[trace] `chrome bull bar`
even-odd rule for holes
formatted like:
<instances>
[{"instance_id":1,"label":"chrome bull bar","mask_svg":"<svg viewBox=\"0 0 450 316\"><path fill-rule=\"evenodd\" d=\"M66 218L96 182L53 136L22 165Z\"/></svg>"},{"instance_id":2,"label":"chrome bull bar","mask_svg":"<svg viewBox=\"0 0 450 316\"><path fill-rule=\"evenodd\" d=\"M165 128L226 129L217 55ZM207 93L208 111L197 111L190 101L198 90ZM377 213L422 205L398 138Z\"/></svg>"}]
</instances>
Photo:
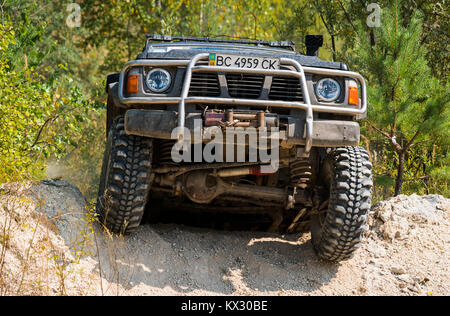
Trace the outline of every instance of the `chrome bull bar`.
<instances>
[{"instance_id":1,"label":"chrome bull bar","mask_svg":"<svg viewBox=\"0 0 450 316\"><path fill-rule=\"evenodd\" d=\"M199 61L209 59L209 53L202 53L195 56L190 60L136 60L126 63L120 74L119 81L118 95L121 103L126 104L152 104L159 103L174 104L178 103L178 127L183 128L185 125L185 103L192 103L225 104L234 104L264 107L270 106L286 108L302 109L306 111L305 134L305 153L309 153L312 146L313 120L313 112L324 112L347 115L358 115L365 114L367 109L367 96L365 80L360 74L354 72L339 70L335 70L301 66L297 61L289 58L280 58L281 64L294 66L297 71L283 70L247 69L208 66L195 66ZM245 73L288 76L298 78L300 82L303 93L304 102L297 102L247 99L206 97L188 97L193 72L207 72ZM138 66L158 67L171 66L187 66L181 94L181 97L155 97L150 95L145 97L124 97L124 89L125 77L129 69ZM305 73L346 77L355 79L359 81L361 88L361 103L359 107L351 108L332 106L311 104L310 97L308 91Z\"/></svg>"}]
</instances>

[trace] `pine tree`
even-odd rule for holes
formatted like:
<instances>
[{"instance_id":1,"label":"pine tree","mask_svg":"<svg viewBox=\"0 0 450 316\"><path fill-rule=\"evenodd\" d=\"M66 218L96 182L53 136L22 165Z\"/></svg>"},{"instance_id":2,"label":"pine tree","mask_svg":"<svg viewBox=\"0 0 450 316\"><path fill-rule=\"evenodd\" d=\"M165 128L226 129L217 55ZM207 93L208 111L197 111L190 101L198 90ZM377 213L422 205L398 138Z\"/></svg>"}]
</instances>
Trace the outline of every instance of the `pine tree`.
<instances>
[{"instance_id":1,"label":"pine tree","mask_svg":"<svg viewBox=\"0 0 450 316\"><path fill-rule=\"evenodd\" d=\"M374 28L375 43L368 38L360 38L360 44L356 51L353 62L360 68L368 80L369 90L369 112L367 122L371 127L388 139L398 158L395 188L395 195L399 195L404 181L403 177L405 170L405 158L412 147L434 140L439 136L444 138L449 136L449 87L442 86L432 74L426 60L427 51L421 41L422 27L422 20L417 13L412 16L409 21L401 21L397 0L391 8L383 9L381 28ZM361 27L359 35L364 34Z\"/></svg>"}]
</instances>

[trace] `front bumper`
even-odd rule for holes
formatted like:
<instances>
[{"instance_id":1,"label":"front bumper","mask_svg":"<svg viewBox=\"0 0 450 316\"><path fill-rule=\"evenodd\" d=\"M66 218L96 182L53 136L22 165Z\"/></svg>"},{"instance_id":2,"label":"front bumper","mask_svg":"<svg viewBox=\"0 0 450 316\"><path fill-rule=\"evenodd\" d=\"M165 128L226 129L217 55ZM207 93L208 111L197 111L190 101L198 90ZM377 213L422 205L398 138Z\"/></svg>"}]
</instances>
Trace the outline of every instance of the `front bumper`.
<instances>
[{"instance_id":1,"label":"front bumper","mask_svg":"<svg viewBox=\"0 0 450 316\"><path fill-rule=\"evenodd\" d=\"M359 124L352 122L342 122L338 124L334 121L320 123L321 121L313 119L313 112L322 112L346 115L362 116L366 114L367 104L367 96L364 78L358 73L346 71L307 67L303 67L295 60L288 58L281 58L281 64L293 66L297 71L284 70L238 69L196 65L202 61L208 60L209 54L200 53L189 60L137 60L128 62L120 74L118 93L120 102L124 104L153 104L157 103L178 104L178 112L173 112L176 117L176 127L183 128L188 126L189 114L185 110L185 104L190 103L219 104L231 105L238 104L265 108L273 106L278 107L304 110L307 117L300 122L295 118L291 119L300 123L302 128L296 124L293 133L291 127L287 132L292 132L294 136L292 137L285 136L286 141L297 142L305 146L304 153L308 154L312 146L328 146L353 145L359 142ZM295 102L226 98L198 97L188 97L193 72L201 71L212 72L231 72L255 74L263 74L287 76L299 79L304 95L304 102ZM155 97L127 97L123 94L126 75L130 68L138 66L186 66L186 72L180 97L161 98ZM312 104L309 96L305 77L306 73L353 78L359 81L361 88L361 98L360 107L350 108ZM129 133L139 133L145 129L140 125L135 132L130 125ZM159 117L155 117L153 124L158 124ZM332 145L337 137L339 145ZM162 131L157 133L161 135Z\"/></svg>"},{"instance_id":2,"label":"front bumper","mask_svg":"<svg viewBox=\"0 0 450 316\"><path fill-rule=\"evenodd\" d=\"M178 113L173 111L132 109L126 112L125 117L125 130L127 134L167 140L176 139L176 134L172 133L178 126ZM360 128L358 123L353 121L321 120L314 120L312 125L311 146L322 147L358 146L360 138ZM289 116L287 126L278 132L278 136L282 146L307 145L306 119ZM204 126L204 121L201 113L187 113L185 117L185 127L191 134L200 133L200 141L208 141L211 139L204 137L209 127Z\"/></svg>"}]
</instances>

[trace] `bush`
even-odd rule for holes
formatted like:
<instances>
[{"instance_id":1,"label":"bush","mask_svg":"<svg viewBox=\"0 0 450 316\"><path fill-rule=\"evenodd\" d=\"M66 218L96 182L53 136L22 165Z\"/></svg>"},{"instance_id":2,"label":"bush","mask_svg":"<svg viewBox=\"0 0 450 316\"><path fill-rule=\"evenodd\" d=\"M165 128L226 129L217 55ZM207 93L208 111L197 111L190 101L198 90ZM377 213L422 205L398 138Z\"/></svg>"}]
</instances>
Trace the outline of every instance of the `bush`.
<instances>
[{"instance_id":1,"label":"bush","mask_svg":"<svg viewBox=\"0 0 450 316\"><path fill-rule=\"evenodd\" d=\"M76 146L78 138L84 137L84 128L89 125L95 111L90 102L83 100L79 87L73 86L67 88L70 78L62 76L55 80L47 81L36 73L26 64L22 67L14 66L19 56L11 54L16 43L16 38L13 26L9 21L0 25L0 118L0 179L0 183L40 178L45 174L47 159L59 159L64 156L71 147ZM63 69L65 65L58 65Z\"/></svg>"}]
</instances>

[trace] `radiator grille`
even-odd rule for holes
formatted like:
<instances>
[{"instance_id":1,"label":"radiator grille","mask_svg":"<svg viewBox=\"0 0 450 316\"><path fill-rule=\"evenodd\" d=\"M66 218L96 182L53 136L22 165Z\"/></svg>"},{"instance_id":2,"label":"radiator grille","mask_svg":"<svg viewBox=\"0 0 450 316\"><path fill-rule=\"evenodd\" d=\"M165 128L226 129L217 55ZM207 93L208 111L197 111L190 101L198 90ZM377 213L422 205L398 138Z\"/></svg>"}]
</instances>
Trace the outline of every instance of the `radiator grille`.
<instances>
[{"instance_id":1,"label":"radiator grille","mask_svg":"<svg viewBox=\"0 0 450 316\"><path fill-rule=\"evenodd\" d=\"M265 76L242 74L227 74L226 76L228 87L228 91L231 97L237 98L254 99L258 99L261 93L264 82Z\"/></svg>"},{"instance_id":2,"label":"radiator grille","mask_svg":"<svg viewBox=\"0 0 450 316\"><path fill-rule=\"evenodd\" d=\"M274 77L272 83L271 89L269 95L269 99L273 100L293 102L303 102L303 95L299 78L287 77Z\"/></svg>"},{"instance_id":3,"label":"radiator grille","mask_svg":"<svg viewBox=\"0 0 450 316\"><path fill-rule=\"evenodd\" d=\"M205 73L197 72L192 74L191 83L189 91L189 96L219 97L221 93L220 86L217 74L211 73Z\"/></svg>"},{"instance_id":4,"label":"radiator grille","mask_svg":"<svg viewBox=\"0 0 450 316\"><path fill-rule=\"evenodd\" d=\"M256 99L260 98L265 79L264 75L238 74L226 74L226 78L229 95L234 98L247 99ZM273 77L272 83L268 97L269 100L293 102L304 102L303 94L299 78L287 77ZM218 97L222 95L218 74L207 72L193 72L188 96L211 97Z\"/></svg>"}]
</instances>

